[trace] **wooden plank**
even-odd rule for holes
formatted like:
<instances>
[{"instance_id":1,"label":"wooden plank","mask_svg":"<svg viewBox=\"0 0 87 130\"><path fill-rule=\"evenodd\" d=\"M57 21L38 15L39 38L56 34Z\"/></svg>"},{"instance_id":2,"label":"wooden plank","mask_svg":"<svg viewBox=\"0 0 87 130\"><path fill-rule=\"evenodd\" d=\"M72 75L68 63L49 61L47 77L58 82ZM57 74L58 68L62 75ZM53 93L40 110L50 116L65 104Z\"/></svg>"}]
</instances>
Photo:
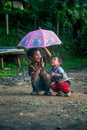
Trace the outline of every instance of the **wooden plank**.
<instances>
[{"instance_id":1,"label":"wooden plank","mask_svg":"<svg viewBox=\"0 0 87 130\"><path fill-rule=\"evenodd\" d=\"M0 51L0 54L12 53L16 52L14 53L20 53L23 52L21 53L25 53L24 50L25 49L16 50L18 49L12 49L12 50Z\"/></svg>"}]
</instances>

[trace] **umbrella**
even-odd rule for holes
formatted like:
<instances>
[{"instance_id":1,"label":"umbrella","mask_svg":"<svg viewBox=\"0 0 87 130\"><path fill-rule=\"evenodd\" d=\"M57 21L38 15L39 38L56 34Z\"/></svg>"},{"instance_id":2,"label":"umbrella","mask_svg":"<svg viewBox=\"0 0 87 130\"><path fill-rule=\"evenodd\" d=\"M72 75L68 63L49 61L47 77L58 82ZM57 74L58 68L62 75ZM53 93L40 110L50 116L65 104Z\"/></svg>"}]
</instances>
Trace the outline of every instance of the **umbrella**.
<instances>
[{"instance_id":1,"label":"umbrella","mask_svg":"<svg viewBox=\"0 0 87 130\"><path fill-rule=\"evenodd\" d=\"M24 36L22 40L18 43L18 46L22 46L26 48L32 48L41 47L42 48L54 45L60 45L62 42L61 41L53 31L41 29L39 29L34 31L33 31Z\"/></svg>"}]
</instances>

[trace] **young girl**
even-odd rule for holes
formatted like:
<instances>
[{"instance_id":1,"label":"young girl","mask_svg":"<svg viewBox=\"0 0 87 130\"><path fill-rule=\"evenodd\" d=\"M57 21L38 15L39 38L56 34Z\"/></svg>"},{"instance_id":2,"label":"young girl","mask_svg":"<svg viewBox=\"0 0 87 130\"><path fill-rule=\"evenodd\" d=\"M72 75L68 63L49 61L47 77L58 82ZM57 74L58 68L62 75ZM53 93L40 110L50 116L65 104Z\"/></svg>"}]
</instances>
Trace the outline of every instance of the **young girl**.
<instances>
[{"instance_id":1,"label":"young girl","mask_svg":"<svg viewBox=\"0 0 87 130\"><path fill-rule=\"evenodd\" d=\"M52 68L51 68L49 72L51 79L51 87L53 91L57 93L57 95L61 95L61 91L62 92L66 95L64 96L70 96L71 94L70 87L70 83L69 79L67 75L61 66L61 59L58 57L56 56L52 58L51 63Z\"/></svg>"}]
</instances>

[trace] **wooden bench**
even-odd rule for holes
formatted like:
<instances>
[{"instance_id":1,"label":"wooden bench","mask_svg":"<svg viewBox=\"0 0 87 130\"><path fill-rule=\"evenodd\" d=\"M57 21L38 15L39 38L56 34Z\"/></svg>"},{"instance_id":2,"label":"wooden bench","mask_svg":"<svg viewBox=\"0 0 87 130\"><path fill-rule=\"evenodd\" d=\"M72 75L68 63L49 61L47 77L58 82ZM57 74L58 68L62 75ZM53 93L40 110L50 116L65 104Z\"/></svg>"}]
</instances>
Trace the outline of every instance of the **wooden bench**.
<instances>
[{"instance_id":1,"label":"wooden bench","mask_svg":"<svg viewBox=\"0 0 87 130\"><path fill-rule=\"evenodd\" d=\"M21 61L20 57L21 55L25 55L26 54L24 50L25 49L18 49L9 47L11 48L7 47L3 48L5 47L0 47L0 52L1 66L3 70L4 66L4 60L7 58L12 58L13 60L14 56L17 60L18 65L21 69Z\"/></svg>"}]
</instances>

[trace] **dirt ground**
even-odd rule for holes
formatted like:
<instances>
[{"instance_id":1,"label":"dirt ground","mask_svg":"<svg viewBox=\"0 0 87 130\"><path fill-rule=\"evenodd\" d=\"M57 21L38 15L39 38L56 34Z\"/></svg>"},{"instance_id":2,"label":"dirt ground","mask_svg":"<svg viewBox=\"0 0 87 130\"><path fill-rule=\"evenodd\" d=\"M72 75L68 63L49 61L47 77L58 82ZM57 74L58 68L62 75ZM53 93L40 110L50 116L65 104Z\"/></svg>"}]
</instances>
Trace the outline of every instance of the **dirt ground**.
<instances>
[{"instance_id":1,"label":"dirt ground","mask_svg":"<svg viewBox=\"0 0 87 130\"><path fill-rule=\"evenodd\" d=\"M30 96L29 94L31 90L30 80L29 80L28 76L20 76L16 78L7 77L5 78L0 78L0 130L87 130L87 68L82 68L84 69L79 69L68 73L68 76L75 78L72 81L71 89L73 92L71 96L72 97L68 97L60 96L62 97L55 96L55 93L53 93L53 96L44 96L43 97L42 92L40 96Z\"/></svg>"}]
</instances>

